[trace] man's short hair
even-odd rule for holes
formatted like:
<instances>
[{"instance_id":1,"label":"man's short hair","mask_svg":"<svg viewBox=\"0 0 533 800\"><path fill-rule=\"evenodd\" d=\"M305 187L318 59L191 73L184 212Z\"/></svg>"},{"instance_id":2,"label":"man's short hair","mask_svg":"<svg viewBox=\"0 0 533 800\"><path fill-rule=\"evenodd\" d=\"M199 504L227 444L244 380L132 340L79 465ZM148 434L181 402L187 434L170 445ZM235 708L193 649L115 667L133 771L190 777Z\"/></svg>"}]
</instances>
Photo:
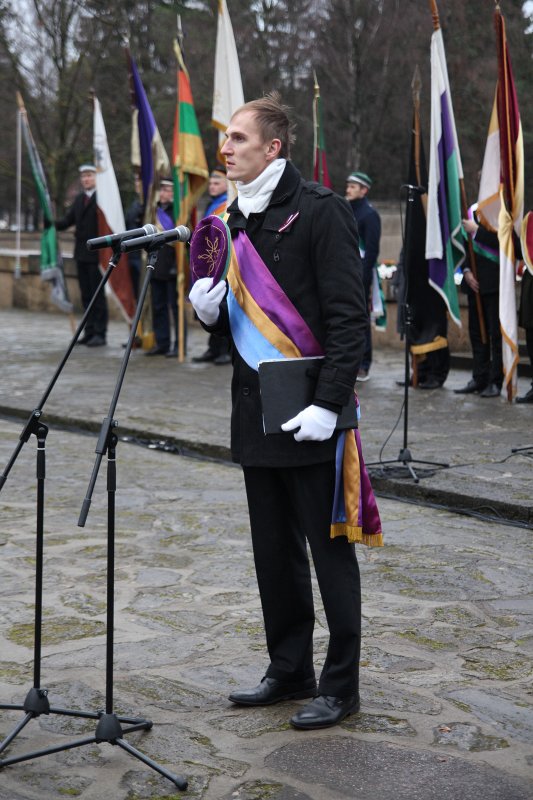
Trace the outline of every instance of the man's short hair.
<instances>
[{"instance_id":1,"label":"man's short hair","mask_svg":"<svg viewBox=\"0 0 533 800\"><path fill-rule=\"evenodd\" d=\"M282 104L280 95L276 90L268 93L263 97L246 103L235 111L232 117L243 111L252 111L258 124L264 142L274 139L280 139L281 143L279 158L290 158L290 145L295 141L294 126L289 117L289 107Z\"/></svg>"}]
</instances>

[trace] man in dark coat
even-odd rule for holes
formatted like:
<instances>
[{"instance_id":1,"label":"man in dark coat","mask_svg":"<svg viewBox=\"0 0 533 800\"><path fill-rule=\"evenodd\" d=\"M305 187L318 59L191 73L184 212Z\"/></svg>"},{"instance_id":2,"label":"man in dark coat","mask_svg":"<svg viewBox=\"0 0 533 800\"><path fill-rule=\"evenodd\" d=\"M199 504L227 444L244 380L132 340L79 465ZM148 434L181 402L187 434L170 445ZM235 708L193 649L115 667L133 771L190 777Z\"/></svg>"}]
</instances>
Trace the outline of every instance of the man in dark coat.
<instances>
[{"instance_id":1,"label":"man in dark coat","mask_svg":"<svg viewBox=\"0 0 533 800\"><path fill-rule=\"evenodd\" d=\"M302 729L330 727L359 709L360 583L355 549L345 536L329 538L335 481L336 419L352 392L363 350L367 318L356 226L347 202L326 188L304 181L288 159L291 133L287 112L274 94L242 106L231 118L224 147L228 178L237 182L238 198L228 207L231 236L250 242L265 267L323 348L325 354L312 403L281 427L287 432L265 437L263 431L258 373L241 355L234 335L234 369L232 387L231 443L233 459L242 464L250 516L252 540L270 663L259 686L232 692L229 699L240 706L267 705L289 699L315 697L317 691L313 660L313 631L315 619L307 540L312 555L331 636L316 698L291 718L292 725ZM230 331L224 281L212 287L212 278L196 281L189 297L201 321L208 331Z\"/></svg>"},{"instance_id":2,"label":"man in dark coat","mask_svg":"<svg viewBox=\"0 0 533 800\"><path fill-rule=\"evenodd\" d=\"M468 308L468 326L473 358L472 379L463 387L454 391L458 394L476 393L485 398L499 397L503 382L502 339L499 316L499 246L497 233L487 229L474 218L463 220L463 228L472 237L477 269L477 279L468 266L463 267L463 276L462 288L467 292ZM486 333L486 343L482 339L476 298L479 294Z\"/></svg>"},{"instance_id":3,"label":"man in dark coat","mask_svg":"<svg viewBox=\"0 0 533 800\"><path fill-rule=\"evenodd\" d=\"M87 308L102 277L99 267L99 258L98 251L88 251L86 245L87 240L98 236L96 193L96 168L88 163L79 167L82 190L77 196L63 218L55 222L56 228L61 231L75 225L75 246L74 255L83 308ZM107 302L103 288L99 293L86 323L83 336L77 343L93 347L106 345L106 338L108 315Z\"/></svg>"},{"instance_id":4,"label":"man in dark coat","mask_svg":"<svg viewBox=\"0 0 533 800\"><path fill-rule=\"evenodd\" d=\"M165 245L159 250L151 282L152 322L156 345L145 353L148 356L165 355L169 357L177 356L178 348L177 272L176 253L174 245ZM160 188L160 195L157 207L157 216L160 227L165 230L174 228L173 187L173 182L171 178L161 179ZM172 328L173 332L172 336L170 322L171 318L173 323Z\"/></svg>"}]
</instances>

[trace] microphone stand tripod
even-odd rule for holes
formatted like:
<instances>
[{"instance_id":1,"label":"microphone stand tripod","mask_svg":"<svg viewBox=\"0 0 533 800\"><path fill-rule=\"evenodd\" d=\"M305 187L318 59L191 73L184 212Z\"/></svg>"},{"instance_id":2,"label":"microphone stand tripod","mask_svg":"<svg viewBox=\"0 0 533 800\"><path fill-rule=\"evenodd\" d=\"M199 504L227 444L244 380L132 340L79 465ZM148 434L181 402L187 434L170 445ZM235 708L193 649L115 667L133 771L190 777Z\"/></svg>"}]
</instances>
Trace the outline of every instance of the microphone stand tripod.
<instances>
[{"instance_id":1,"label":"microphone stand tripod","mask_svg":"<svg viewBox=\"0 0 533 800\"><path fill-rule=\"evenodd\" d=\"M186 779L172 773L126 742L123 735L140 730L150 730L154 724L151 720L140 718L132 719L115 715L113 708L113 674L115 530L116 458L116 447L118 440L115 430L119 424L113 419L131 352L139 320L161 244L148 247L148 261L145 279L138 301L135 315L107 416L103 420L95 451L97 455L86 495L79 517L78 526L84 527L90 507L92 495L103 456L107 451L108 536L107 578L106 659L106 698L105 711L81 714L98 720L94 736L0 761L0 767L58 752L95 743L107 743L118 746L153 769L176 785L178 789L185 790L188 786ZM121 723L127 723L129 727L123 728Z\"/></svg>"},{"instance_id":2,"label":"microphone stand tripod","mask_svg":"<svg viewBox=\"0 0 533 800\"><path fill-rule=\"evenodd\" d=\"M410 350L412 317L409 302L409 291L410 247L412 232L412 217L415 194L420 188L406 184L408 195L405 223L404 254L404 263L405 285L404 300L400 308L400 317L405 344L404 353L404 390L403 413L404 422L403 431L403 444L397 459L370 463L366 467L379 466L384 466L386 471L388 465L398 464L405 469L415 483L419 483L419 478L413 466L415 464L428 465L440 468L448 468L449 464L441 462L437 462L414 459L408 446L408 419L410 375Z\"/></svg>"},{"instance_id":3,"label":"microphone stand tripod","mask_svg":"<svg viewBox=\"0 0 533 800\"><path fill-rule=\"evenodd\" d=\"M31 720L43 714L52 714L88 718L98 718L98 714L51 707L48 698L48 690L40 686L41 674L42 595L43 589L44 494L46 467L46 459L45 444L49 428L41 422L44 405L57 381L86 323L98 295L102 291L122 253L118 246L113 252L107 268L81 320L63 357L47 387L38 405L31 413L20 435L18 443L3 472L0 476L0 491L2 490L8 475L25 443L34 434L37 440L36 468L37 486L36 515L36 559L35 582L34 639L33 672L33 686L28 692L23 704L0 704L1 710L20 710L26 712L24 717L0 744L0 755ZM0 760L0 769L12 761Z\"/></svg>"}]
</instances>

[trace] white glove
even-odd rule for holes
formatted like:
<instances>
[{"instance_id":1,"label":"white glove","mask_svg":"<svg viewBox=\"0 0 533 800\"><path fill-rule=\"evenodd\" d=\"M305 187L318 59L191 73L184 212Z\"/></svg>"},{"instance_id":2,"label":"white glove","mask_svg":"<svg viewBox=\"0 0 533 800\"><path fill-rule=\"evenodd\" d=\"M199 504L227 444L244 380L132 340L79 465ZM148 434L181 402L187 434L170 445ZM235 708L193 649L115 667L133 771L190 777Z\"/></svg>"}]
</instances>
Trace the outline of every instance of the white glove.
<instances>
[{"instance_id":1,"label":"white glove","mask_svg":"<svg viewBox=\"0 0 533 800\"><path fill-rule=\"evenodd\" d=\"M330 410L314 405L310 405L302 410L298 415L284 423L281 427L283 431L291 431L300 428L294 435L295 441L324 441L330 439L335 429L338 414Z\"/></svg>"},{"instance_id":2,"label":"white glove","mask_svg":"<svg viewBox=\"0 0 533 800\"><path fill-rule=\"evenodd\" d=\"M205 325L212 326L217 322L219 315L219 307L225 295L226 289L226 285L225 281L220 281L212 288L213 282L213 278L201 278L194 283L189 295L189 299L198 317Z\"/></svg>"}]
</instances>

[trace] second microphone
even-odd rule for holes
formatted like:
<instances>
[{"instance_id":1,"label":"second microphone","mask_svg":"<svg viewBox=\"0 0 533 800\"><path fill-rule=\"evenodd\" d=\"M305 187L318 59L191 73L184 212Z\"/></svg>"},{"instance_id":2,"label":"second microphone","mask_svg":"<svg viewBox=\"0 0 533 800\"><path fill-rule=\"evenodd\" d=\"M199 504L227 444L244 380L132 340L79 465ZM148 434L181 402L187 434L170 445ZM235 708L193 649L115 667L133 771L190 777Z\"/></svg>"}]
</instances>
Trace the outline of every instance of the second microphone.
<instances>
[{"instance_id":1,"label":"second microphone","mask_svg":"<svg viewBox=\"0 0 533 800\"><path fill-rule=\"evenodd\" d=\"M166 244L170 244L174 242L186 242L190 240L191 232L186 226L181 225L172 229L127 240L121 243L121 252L127 252L144 249L149 251L160 248Z\"/></svg>"}]
</instances>

